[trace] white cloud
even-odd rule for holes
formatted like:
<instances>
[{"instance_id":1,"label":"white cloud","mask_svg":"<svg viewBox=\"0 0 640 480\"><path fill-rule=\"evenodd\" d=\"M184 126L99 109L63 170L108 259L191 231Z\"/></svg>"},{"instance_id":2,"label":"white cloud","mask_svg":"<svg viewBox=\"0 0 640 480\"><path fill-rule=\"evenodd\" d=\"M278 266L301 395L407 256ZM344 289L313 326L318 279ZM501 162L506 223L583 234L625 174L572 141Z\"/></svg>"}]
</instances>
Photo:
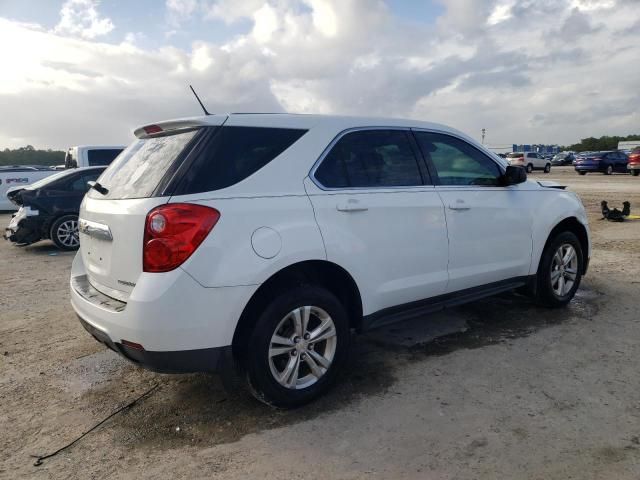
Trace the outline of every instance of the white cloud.
<instances>
[{"instance_id":1,"label":"white cloud","mask_svg":"<svg viewBox=\"0 0 640 480\"><path fill-rule=\"evenodd\" d=\"M0 64L9 66L0 77L0 147L27 144L59 148L76 143L126 142L133 127L156 120L200 113L186 85L193 83L210 111L282 111L411 117L446 123L476 136L486 127L492 143L556 142L569 144L589 135L637 133L640 122L640 71L635 66L640 55L640 13L634 0L619 0L612 9L605 0L440 0L446 9L435 25L403 20L393 15L392 3L370 0L311 0L201 1L195 6L172 0L166 7L191 15L205 15L228 22L247 22L246 32L218 44L197 37L188 49L169 47L151 50L140 47L137 36L129 36L120 44L101 43L78 34L70 36L45 31L42 27L0 19L0 44L16 46L0 50Z\"/></svg>"},{"instance_id":2,"label":"white cloud","mask_svg":"<svg viewBox=\"0 0 640 480\"><path fill-rule=\"evenodd\" d=\"M256 41L260 43L265 43L269 41L278 28L278 17L275 10L267 4L265 4L258 10L253 13L254 25L252 33Z\"/></svg>"},{"instance_id":3,"label":"white cloud","mask_svg":"<svg viewBox=\"0 0 640 480\"><path fill-rule=\"evenodd\" d=\"M63 5L60 11L60 20L54 30L57 33L72 35L76 35L87 39L91 39L108 34L115 28L110 18L100 16L98 9L99 2L96 0L67 0Z\"/></svg>"},{"instance_id":4,"label":"white cloud","mask_svg":"<svg viewBox=\"0 0 640 480\"><path fill-rule=\"evenodd\" d=\"M197 0L166 0L166 4L167 20L169 24L175 27L180 25L181 22L190 18L197 10L199 5Z\"/></svg>"}]
</instances>

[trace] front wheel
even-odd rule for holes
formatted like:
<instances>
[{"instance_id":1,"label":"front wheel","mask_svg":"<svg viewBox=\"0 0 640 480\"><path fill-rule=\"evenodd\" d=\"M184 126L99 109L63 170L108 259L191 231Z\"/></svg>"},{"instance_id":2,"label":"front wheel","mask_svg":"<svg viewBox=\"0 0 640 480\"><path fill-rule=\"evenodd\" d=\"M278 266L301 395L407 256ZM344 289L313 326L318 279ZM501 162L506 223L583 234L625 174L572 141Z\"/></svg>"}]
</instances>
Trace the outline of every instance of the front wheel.
<instances>
[{"instance_id":1,"label":"front wheel","mask_svg":"<svg viewBox=\"0 0 640 480\"><path fill-rule=\"evenodd\" d=\"M50 237L57 247L63 250L75 250L79 248L78 217L75 215L64 215L56 220L52 225L50 232Z\"/></svg>"},{"instance_id":2,"label":"front wheel","mask_svg":"<svg viewBox=\"0 0 640 480\"><path fill-rule=\"evenodd\" d=\"M612 175L613 171L613 166L611 165L606 166L605 175Z\"/></svg>"},{"instance_id":3,"label":"front wheel","mask_svg":"<svg viewBox=\"0 0 640 480\"><path fill-rule=\"evenodd\" d=\"M631 170L631 172L632 176L636 176L640 175L640 170Z\"/></svg>"},{"instance_id":4,"label":"front wheel","mask_svg":"<svg viewBox=\"0 0 640 480\"><path fill-rule=\"evenodd\" d=\"M544 173L550 173L551 168L551 164L547 163L545 166L544 171Z\"/></svg>"},{"instance_id":5,"label":"front wheel","mask_svg":"<svg viewBox=\"0 0 640 480\"><path fill-rule=\"evenodd\" d=\"M584 175L582 176L586 175L587 172L585 171L578 171L579 175Z\"/></svg>"},{"instance_id":6,"label":"front wheel","mask_svg":"<svg viewBox=\"0 0 640 480\"><path fill-rule=\"evenodd\" d=\"M532 164L528 164L526 167L526 171L527 173L531 173L533 170L533 166Z\"/></svg>"},{"instance_id":7,"label":"front wheel","mask_svg":"<svg viewBox=\"0 0 640 480\"><path fill-rule=\"evenodd\" d=\"M537 286L536 295L538 302L546 306L555 307L560 307L569 303L574 296L580 284L584 262L582 249L579 241L574 233L567 231L556 235L547 245L542 255L537 274Z\"/></svg>"},{"instance_id":8,"label":"front wheel","mask_svg":"<svg viewBox=\"0 0 640 480\"><path fill-rule=\"evenodd\" d=\"M251 391L257 399L267 404L283 408L294 408L312 401L330 388L346 360L350 333L347 314L341 302L331 293L323 288L314 286L300 286L277 296L268 304L258 319L248 341L245 360L247 380Z\"/></svg>"}]
</instances>

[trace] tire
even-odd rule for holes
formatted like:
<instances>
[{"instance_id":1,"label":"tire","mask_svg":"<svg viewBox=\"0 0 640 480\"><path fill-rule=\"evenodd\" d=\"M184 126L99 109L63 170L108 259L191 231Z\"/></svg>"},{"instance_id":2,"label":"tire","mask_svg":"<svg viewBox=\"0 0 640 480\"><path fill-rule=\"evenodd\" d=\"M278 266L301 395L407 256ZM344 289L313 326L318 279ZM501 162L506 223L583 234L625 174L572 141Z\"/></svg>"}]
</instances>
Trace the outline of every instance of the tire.
<instances>
[{"instance_id":1,"label":"tire","mask_svg":"<svg viewBox=\"0 0 640 480\"><path fill-rule=\"evenodd\" d=\"M78 215L65 215L55 220L50 229L50 238L56 245L60 249L68 251L79 249L78 220Z\"/></svg>"},{"instance_id":2,"label":"tire","mask_svg":"<svg viewBox=\"0 0 640 480\"><path fill-rule=\"evenodd\" d=\"M579 175L586 175L587 172L585 171L578 171Z\"/></svg>"},{"instance_id":3,"label":"tire","mask_svg":"<svg viewBox=\"0 0 640 480\"><path fill-rule=\"evenodd\" d=\"M528 164L526 167L526 171L527 173L531 173L533 170L534 169L532 164Z\"/></svg>"},{"instance_id":4,"label":"tire","mask_svg":"<svg viewBox=\"0 0 640 480\"><path fill-rule=\"evenodd\" d=\"M542 305L549 307L561 307L567 305L574 296L580 284L584 265L583 254L579 240L572 232L566 231L558 234L547 244L541 258L537 274L536 301Z\"/></svg>"},{"instance_id":5,"label":"tire","mask_svg":"<svg viewBox=\"0 0 640 480\"><path fill-rule=\"evenodd\" d=\"M604 172L605 175L612 175L613 171L613 166L608 164Z\"/></svg>"},{"instance_id":6,"label":"tire","mask_svg":"<svg viewBox=\"0 0 640 480\"><path fill-rule=\"evenodd\" d=\"M310 402L326 392L333 384L346 361L350 334L347 313L340 301L331 293L323 288L304 284L277 296L264 309L249 337L244 361L247 383L252 394L263 403L281 408L295 408ZM314 333L321 338L327 336L324 340L312 342ZM308 322L306 329L302 331L306 310ZM300 329L296 331L296 316L299 322Z\"/></svg>"},{"instance_id":7,"label":"tire","mask_svg":"<svg viewBox=\"0 0 640 480\"><path fill-rule=\"evenodd\" d=\"M551 164L547 163L544 168L544 173L550 173L551 168Z\"/></svg>"},{"instance_id":8,"label":"tire","mask_svg":"<svg viewBox=\"0 0 640 480\"><path fill-rule=\"evenodd\" d=\"M636 176L640 175L640 170L631 170L631 172L632 176Z\"/></svg>"}]
</instances>

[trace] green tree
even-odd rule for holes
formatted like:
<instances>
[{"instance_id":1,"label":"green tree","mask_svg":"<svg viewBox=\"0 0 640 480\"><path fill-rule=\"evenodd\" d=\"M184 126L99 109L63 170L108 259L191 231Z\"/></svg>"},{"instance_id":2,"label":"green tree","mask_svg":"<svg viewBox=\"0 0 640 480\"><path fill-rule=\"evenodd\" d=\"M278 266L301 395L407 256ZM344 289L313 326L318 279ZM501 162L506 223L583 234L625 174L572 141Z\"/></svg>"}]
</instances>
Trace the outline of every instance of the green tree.
<instances>
[{"instance_id":1,"label":"green tree","mask_svg":"<svg viewBox=\"0 0 640 480\"><path fill-rule=\"evenodd\" d=\"M631 134L633 135L621 136L602 136L598 138L592 137L584 138L578 143L561 148L564 150L570 150L578 152L587 151L598 151L613 150L617 149L618 143L621 141L640 141L640 134Z\"/></svg>"},{"instance_id":2,"label":"green tree","mask_svg":"<svg viewBox=\"0 0 640 480\"><path fill-rule=\"evenodd\" d=\"M64 151L43 150L39 150L30 145L11 150L6 148L0 152L0 166L17 165L58 165L64 163L65 153Z\"/></svg>"}]
</instances>

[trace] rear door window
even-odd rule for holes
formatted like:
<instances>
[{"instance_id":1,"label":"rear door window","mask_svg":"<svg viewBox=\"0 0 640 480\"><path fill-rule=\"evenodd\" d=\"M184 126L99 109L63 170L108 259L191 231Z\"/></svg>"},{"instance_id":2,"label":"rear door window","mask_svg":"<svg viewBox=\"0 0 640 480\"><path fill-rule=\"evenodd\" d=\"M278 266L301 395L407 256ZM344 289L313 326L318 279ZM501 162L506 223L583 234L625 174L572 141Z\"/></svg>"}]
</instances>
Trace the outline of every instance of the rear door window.
<instances>
[{"instance_id":1,"label":"rear door window","mask_svg":"<svg viewBox=\"0 0 640 480\"><path fill-rule=\"evenodd\" d=\"M370 187L375 188L405 186L416 186L424 184L418 162L410 141L408 131L398 130L377 130L372 130L351 132L343 136L334 146L315 172L315 179L327 188L359 188Z\"/></svg>"},{"instance_id":2,"label":"rear door window","mask_svg":"<svg viewBox=\"0 0 640 480\"><path fill-rule=\"evenodd\" d=\"M80 176L72 181L69 187L70 190L77 191L86 192L89 188L87 183L90 181L96 181L102 171L103 170L95 170L97 171L85 173Z\"/></svg>"},{"instance_id":3,"label":"rear door window","mask_svg":"<svg viewBox=\"0 0 640 480\"><path fill-rule=\"evenodd\" d=\"M110 164L122 151L122 149L97 149L93 150L88 150L88 166L105 166Z\"/></svg>"},{"instance_id":4,"label":"rear door window","mask_svg":"<svg viewBox=\"0 0 640 480\"><path fill-rule=\"evenodd\" d=\"M219 190L233 185L247 178L265 166L294 144L308 130L283 128L223 126L215 131L209 132L195 150L192 158L184 164L177 175L179 179L171 194L182 195Z\"/></svg>"}]
</instances>

